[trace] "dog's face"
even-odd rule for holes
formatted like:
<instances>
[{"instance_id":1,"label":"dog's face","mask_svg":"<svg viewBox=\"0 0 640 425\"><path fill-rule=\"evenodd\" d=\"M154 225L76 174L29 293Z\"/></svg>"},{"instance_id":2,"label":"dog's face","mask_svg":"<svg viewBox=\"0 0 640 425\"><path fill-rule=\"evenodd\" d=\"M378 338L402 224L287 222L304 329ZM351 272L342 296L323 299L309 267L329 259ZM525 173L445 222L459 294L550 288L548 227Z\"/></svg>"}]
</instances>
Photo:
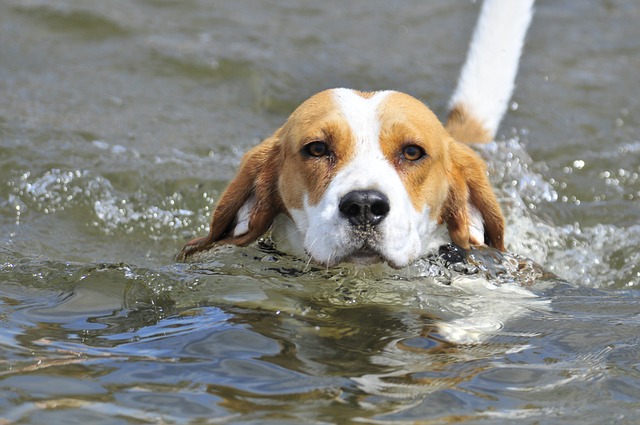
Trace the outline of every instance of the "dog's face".
<instances>
[{"instance_id":1,"label":"dog's face","mask_svg":"<svg viewBox=\"0 0 640 425\"><path fill-rule=\"evenodd\" d=\"M283 158L279 189L285 206L306 251L315 261L329 265L344 261L372 262L385 261L399 268L423 254L430 245L444 243L443 234L438 235L438 215L449 191L447 175L448 153L441 141L448 136L440 123L424 105L411 97L399 93L381 92L366 95L348 90L335 90L317 95L301 105L284 127L282 132ZM276 241L291 233L290 227L283 233L277 226L275 236Z\"/></svg>"},{"instance_id":2,"label":"dog's face","mask_svg":"<svg viewBox=\"0 0 640 425\"><path fill-rule=\"evenodd\" d=\"M261 236L275 222L273 232L276 244L329 266L345 261L365 263L386 262L393 267L403 267L450 240L466 249L472 244L488 243L502 249L503 222L501 213L487 179L484 164L468 147L454 141L436 117L423 103L408 95L396 92L363 93L345 89L335 89L319 93L301 104L276 133L246 154L238 174L223 195L213 215L210 234L187 244L183 250L183 257L217 243L247 244Z\"/></svg>"}]
</instances>

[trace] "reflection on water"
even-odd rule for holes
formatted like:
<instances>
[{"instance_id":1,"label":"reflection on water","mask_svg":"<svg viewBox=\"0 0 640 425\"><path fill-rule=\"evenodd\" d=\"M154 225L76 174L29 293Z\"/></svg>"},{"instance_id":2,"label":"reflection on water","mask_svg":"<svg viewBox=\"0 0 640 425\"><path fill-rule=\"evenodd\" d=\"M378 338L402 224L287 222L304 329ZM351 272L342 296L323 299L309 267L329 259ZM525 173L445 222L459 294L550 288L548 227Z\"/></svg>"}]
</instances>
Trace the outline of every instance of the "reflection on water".
<instances>
[{"instance_id":1,"label":"reflection on water","mask_svg":"<svg viewBox=\"0 0 640 425\"><path fill-rule=\"evenodd\" d=\"M4 319L12 325L2 329L3 361L0 381L3 395L3 416L10 421L57 420L60 413L97 420L108 416L153 422L156 414L171 422L208 418L287 422L375 418L382 421L409 420L430 417L450 420L461 415L480 418L538 418L571 412L556 405L555 391L583 397L587 387L595 396L605 390L629 399L637 388L628 373L636 373L637 311L622 292L592 293L549 276L525 289L508 276L520 278L499 264L491 271L462 274L450 270L448 279L433 275L433 263L418 263L413 270L342 268L329 270L310 268L306 263L259 249L219 251L212 262L144 269L125 264L92 265L14 260L2 265ZM501 275L503 283L490 283L485 273ZM611 319L616 321L616 343L611 340ZM614 317L602 303L616 304ZM623 409L627 402L615 399L614 407ZM628 371L609 368L612 362ZM517 258L506 258L505 263L517 263Z\"/></svg>"},{"instance_id":2,"label":"reflection on water","mask_svg":"<svg viewBox=\"0 0 640 425\"><path fill-rule=\"evenodd\" d=\"M629 95L638 85L637 7L633 1L540 3L532 27L513 104L499 141L479 148L506 212L509 255L475 249L468 265L446 268L435 259L424 259L400 272L383 266L322 268L281 254L265 242L246 248L221 247L195 264L175 264L172 259L186 239L206 232L210 211L246 149L281 123L293 107L312 93L331 86L404 90L426 100L438 113L443 110L463 57L478 6L470 3L349 3L284 1L277 4L136 2L9 1L0 4L0 277L0 423L411 423L420 422L511 423L515 422L637 423L640 408L639 325L640 243L639 97Z\"/></svg>"}]
</instances>

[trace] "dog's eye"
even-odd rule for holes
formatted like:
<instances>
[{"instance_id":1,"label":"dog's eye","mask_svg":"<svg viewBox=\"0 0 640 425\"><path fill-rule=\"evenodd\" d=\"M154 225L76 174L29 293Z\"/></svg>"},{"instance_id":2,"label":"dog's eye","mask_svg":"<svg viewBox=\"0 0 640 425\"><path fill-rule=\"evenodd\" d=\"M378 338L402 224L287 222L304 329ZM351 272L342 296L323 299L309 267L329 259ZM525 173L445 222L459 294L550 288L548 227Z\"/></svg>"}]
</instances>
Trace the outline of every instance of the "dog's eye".
<instances>
[{"instance_id":1,"label":"dog's eye","mask_svg":"<svg viewBox=\"0 0 640 425\"><path fill-rule=\"evenodd\" d=\"M406 145L402 150L402 154L404 158L409 161L416 161L426 156L426 153L422 147L415 145Z\"/></svg>"},{"instance_id":2,"label":"dog's eye","mask_svg":"<svg viewBox=\"0 0 640 425\"><path fill-rule=\"evenodd\" d=\"M306 154L313 157L320 157L325 156L329 154L329 149L326 143L321 141L317 141L306 144L303 149Z\"/></svg>"}]
</instances>

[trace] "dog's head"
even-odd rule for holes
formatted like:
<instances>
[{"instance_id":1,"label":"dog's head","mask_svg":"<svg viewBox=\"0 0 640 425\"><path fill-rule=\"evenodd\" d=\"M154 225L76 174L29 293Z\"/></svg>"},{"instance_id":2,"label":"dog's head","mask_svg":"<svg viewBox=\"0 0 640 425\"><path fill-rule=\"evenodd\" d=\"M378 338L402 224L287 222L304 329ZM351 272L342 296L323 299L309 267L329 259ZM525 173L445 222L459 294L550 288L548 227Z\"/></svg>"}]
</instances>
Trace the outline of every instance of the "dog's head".
<instances>
[{"instance_id":1,"label":"dog's head","mask_svg":"<svg viewBox=\"0 0 640 425\"><path fill-rule=\"evenodd\" d=\"M454 140L432 112L417 99L399 92L364 93L345 89L333 89L316 94L297 108L282 127L244 156L238 174L223 194L213 214L209 235L189 242L179 255L182 259L217 244L245 245L259 238L274 224L273 237L278 247L311 257L316 262L330 266L345 261L366 263L386 262L393 267L404 267L447 241L466 248L471 244L487 244L503 250L504 219L488 181L484 162L467 146Z\"/></svg>"}]
</instances>

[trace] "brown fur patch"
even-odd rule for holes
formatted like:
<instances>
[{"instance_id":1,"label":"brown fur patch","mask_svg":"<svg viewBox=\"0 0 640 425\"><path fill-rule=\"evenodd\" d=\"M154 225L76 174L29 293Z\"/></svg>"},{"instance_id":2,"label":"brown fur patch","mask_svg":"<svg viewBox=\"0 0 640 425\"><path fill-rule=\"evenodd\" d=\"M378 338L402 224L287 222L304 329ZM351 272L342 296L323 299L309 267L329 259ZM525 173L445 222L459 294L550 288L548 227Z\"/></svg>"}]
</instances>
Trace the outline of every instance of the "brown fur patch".
<instances>
[{"instance_id":1,"label":"brown fur patch","mask_svg":"<svg viewBox=\"0 0 640 425\"><path fill-rule=\"evenodd\" d=\"M501 210L487 176L486 167L481 158L471 149L462 143L453 141L450 146L451 151L452 165L449 178L451 183L449 195L442 214L442 221L446 222L452 241L463 248L468 248L470 243L475 243L479 241L471 241L469 233L469 221L468 202L472 203L482 215L485 233L485 243L504 252L504 220Z\"/></svg>"},{"instance_id":2,"label":"brown fur patch","mask_svg":"<svg viewBox=\"0 0 640 425\"><path fill-rule=\"evenodd\" d=\"M280 158L278 131L272 136L253 148L243 156L239 171L222 195L213 213L208 236L194 239L187 243L178 255L176 259L185 260L193 254L210 248L215 244L230 244L244 246L254 241L268 230L277 214L285 211L278 193L277 186ZM237 214L241 208L253 195L256 201L250 213L248 228L247 232L237 236L233 234L237 221Z\"/></svg>"},{"instance_id":3,"label":"brown fur patch","mask_svg":"<svg viewBox=\"0 0 640 425\"><path fill-rule=\"evenodd\" d=\"M315 95L299 106L289 118L282 131L283 159L279 188L286 207L300 209L303 205L303 199L306 194L311 205L317 204L336 173L350 161L354 154L354 142L352 133L345 119L341 114L333 97L332 91L328 90ZM306 157L302 152L305 145L318 140L327 144L329 151L329 155L322 157Z\"/></svg>"},{"instance_id":4,"label":"brown fur patch","mask_svg":"<svg viewBox=\"0 0 640 425\"><path fill-rule=\"evenodd\" d=\"M379 106L381 127L380 142L383 153L399 174L416 210L421 212L428 205L434 220L436 218L446 197L448 189L447 174L449 136L438 119L423 103L408 95L394 91ZM418 145L426 152L427 156L417 161L407 161L402 155L402 149L408 145Z\"/></svg>"},{"instance_id":5,"label":"brown fur patch","mask_svg":"<svg viewBox=\"0 0 640 425\"><path fill-rule=\"evenodd\" d=\"M485 129L481 122L476 119L472 114L468 113L467 109L464 105L458 104L453 107L450 112L447 120L446 127L447 130L455 140L465 143L486 143L492 141L493 137L489 131Z\"/></svg>"}]
</instances>

